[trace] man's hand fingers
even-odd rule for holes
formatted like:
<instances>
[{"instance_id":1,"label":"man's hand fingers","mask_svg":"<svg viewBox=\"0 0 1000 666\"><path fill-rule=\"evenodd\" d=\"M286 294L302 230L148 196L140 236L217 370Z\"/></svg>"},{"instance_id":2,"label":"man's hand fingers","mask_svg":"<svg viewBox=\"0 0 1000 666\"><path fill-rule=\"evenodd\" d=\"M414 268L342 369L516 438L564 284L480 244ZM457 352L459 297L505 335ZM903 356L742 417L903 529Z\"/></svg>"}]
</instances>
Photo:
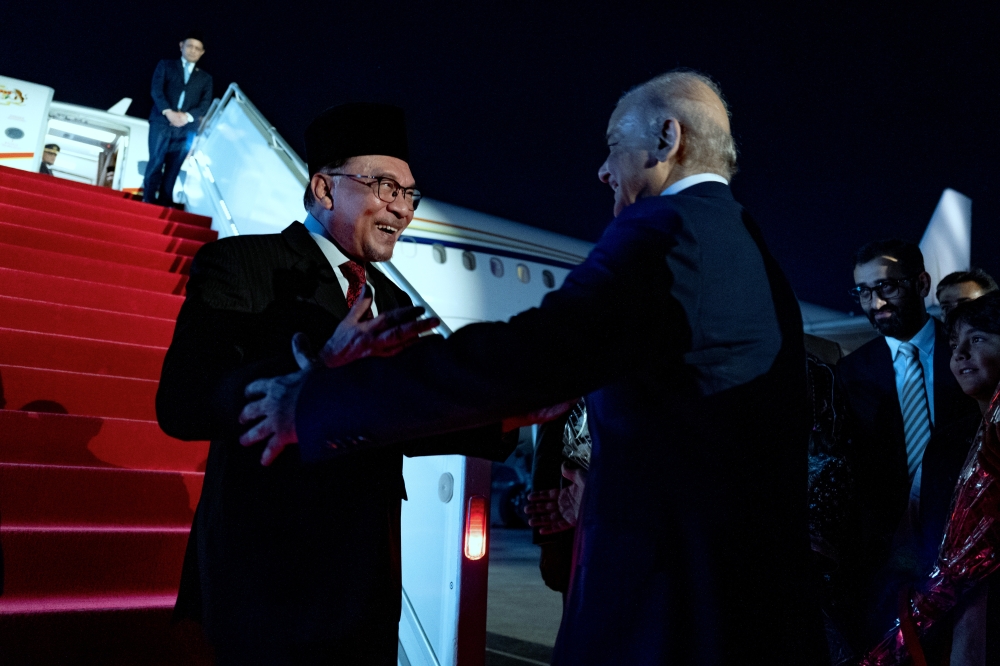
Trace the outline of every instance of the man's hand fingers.
<instances>
[{"instance_id":1,"label":"man's hand fingers","mask_svg":"<svg viewBox=\"0 0 1000 666\"><path fill-rule=\"evenodd\" d=\"M268 466L274 461L287 445L287 443L280 442L277 438L273 438L269 444L265 448L261 458L261 464L264 466Z\"/></svg>"},{"instance_id":2,"label":"man's hand fingers","mask_svg":"<svg viewBox=\"0 0 1000 666\"><path fill-rule=\"evenodd\" d=\"M299 368L303 370L311 368L314 362L310 344L308 338L304 333L300 332L293 335L292 340L292 351Z\"/></svg>"},{"instance_id":3,"label":"man's hand fingers","mask_svg":"<svg viewBox=\"0 0 1000 666\"><path fill-rule=\"evenodd\" d=\"M345 319L353 323L358 323L370 307L373 300L372 297L366 295L357 299L354 304L350 309Z\"/></svg>"},{"instance_id":4,"label":"man's hand fingers","mask_svg":"<svg viewBox=\"0 0 1000 666\"><path fill-rule=\"evenodd\" d=\"M549 489L551 490L535 491L527 496L528 501L531 502L546 500L550 501L558 498L560 491L559 489Z\"/></svg>"},{"instance_id":5,"label":"man's hand fingers","mask_svg":"<svg viewBox=\"0 0 1000 666\"><path fill-rule=\"evenodd\" d=\"M374 335L378 335L385 331L392 329L402 324L413 321L417 319L424 314L425 310L422 306L412 306L408 307L398 308L381 314L377 317L370 321L365 323L368 332Z\"/></svg>"},{"instance_id":6,"label":"man's hand fingers","mask_svg":"<svg viewBox=\"0 0 1000 666\"><path fill-rule=\"evenodd\" d=\"M421 334L434 328L440 324L440 320L436 318L428 318L402 324L379 334L374 340L373 351L376 355L390 356L414 343Z\"/></svg>"},{"instance_id":7,"label":"man's hand fingers","mask_svg":"<svg viewBox=\"0 0 1000 666\"><path fill-rule=\"evenodd\" d=\"M264 404L264 398L260 398L246 404L240 414L238 419L239 423L244 425L253 421L262 416L266 416L266 407Z\"/></svg>"},{"instance_id":8,"label":"man's hand fingers","mask_svg":"<svg viewBox=\"0 0 1000 666\"><path fill-rule=\"evenodd\" d=\"M239 441L242 446L248 447L265 440L272 436L274 432L272 425L268 420L264 420L249 430L240 437Z\"/></svg>"}]
</instances>

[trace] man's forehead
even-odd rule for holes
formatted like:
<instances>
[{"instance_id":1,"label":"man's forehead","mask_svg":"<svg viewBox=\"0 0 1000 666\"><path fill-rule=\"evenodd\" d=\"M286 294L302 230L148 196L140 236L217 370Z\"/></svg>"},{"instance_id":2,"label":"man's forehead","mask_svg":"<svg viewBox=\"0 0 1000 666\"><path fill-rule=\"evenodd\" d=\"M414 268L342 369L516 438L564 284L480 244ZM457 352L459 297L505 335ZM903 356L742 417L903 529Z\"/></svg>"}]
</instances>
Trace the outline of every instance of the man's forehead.
<instances>
[{"instance_id":1,"label":"man's forehead","mask_svg":"<svg viewBox=\"0 0 1000 666\"><path fill-rule=\"evenodd\" d=\"M857 283L868 282L886 278L897 278L906 277L900 262L897 258L886 255L882 255L862 264L855 266L854 273L855 279Z\"/></svg>"},{"instance_id":2,"label":"man's forehead","mask_svg":"<svg viewBox=\"0 0 1000 666\"><path fill-rule=\"evenodd\" d=\"M358 173L392 177L404 185L403 180L412 180L412 174L407 162L395 157L382 155L362 155L349 158L343 167Z\"/></svg>"},{"instance_id":3,"label":"man's forehead","mask_svg":"<svg viewBox=\"0 0 1000 666\"><path fill-rule=\"evenodd\" d=\"M606 137L609 138L613 135L630 134L645 127L645 115L636 103L627 103L627 105L616 108L609 121Z\"/></svg>"}]
</instances>

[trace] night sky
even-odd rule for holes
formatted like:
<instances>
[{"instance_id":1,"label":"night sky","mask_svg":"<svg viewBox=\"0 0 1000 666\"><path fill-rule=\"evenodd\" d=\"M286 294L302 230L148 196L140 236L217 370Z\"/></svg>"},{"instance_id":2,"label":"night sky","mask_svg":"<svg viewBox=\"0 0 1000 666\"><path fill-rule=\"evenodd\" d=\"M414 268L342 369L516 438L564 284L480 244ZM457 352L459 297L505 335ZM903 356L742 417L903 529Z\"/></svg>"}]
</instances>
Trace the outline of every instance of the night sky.
<instances>
[{"instance_id":1,"label":"night sky","mask_svg":"<svg viewBox=\"0 0 1000 666\"><path fill-rule=\"evenodd\" d=\"M952 187L973 198L973 263L1000 277L1000 193L997 188L1000 14L995 3L888 6L845 9L834 3L806 2L800 10L755 9L745 2L725 9L721 4L608 2L603 4L519 2L483 3L305 2L290 0L270 3L99 3L100 9L84 10L78 2L4 2L0 15L0 74L54 87L56 100L106 109L126 95L135 99L128 114L146 117L150 109L149 80L158 59L179 57L177 43L191 26L204 30L207 53L199 64L214 77L216 97L235 81L298 152L304 155L302 133L310 118L329 105L354 99L393 102L407 109L412 167L422 191L429 197L592 241L597 239L611 216L612 193L595 175L606 154L603 132L616 99L630 87L677 65L698 69L718 80L731 106L741 168L732 185L737 198L753 212L801 299L845 311L850 309L851 253L866 240L893 235L918 241L944 187Z\"/></svg>"}]
</instances>

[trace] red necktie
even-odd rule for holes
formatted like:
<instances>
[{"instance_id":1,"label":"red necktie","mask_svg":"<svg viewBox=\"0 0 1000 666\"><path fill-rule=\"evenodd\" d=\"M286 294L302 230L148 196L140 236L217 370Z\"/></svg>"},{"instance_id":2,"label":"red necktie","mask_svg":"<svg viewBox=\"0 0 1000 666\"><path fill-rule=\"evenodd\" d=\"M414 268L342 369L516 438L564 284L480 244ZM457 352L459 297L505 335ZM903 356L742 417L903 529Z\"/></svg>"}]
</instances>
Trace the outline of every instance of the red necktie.
<instances>
[{"instance_id":1,"label":"red necktie","mask_svg":"<svg viewBox=\"0 0 1000 666\"><path fill-rule=\"evenodd\" d=\"M346 298L348 308L353 307L357 300L363 296L366 283L366 273L365 266L355 261L348 261L338 266L348 281L348 287ZM373 319L373 314L370 306L360 319L363 321Z\"/></svg>"}]
</instances>

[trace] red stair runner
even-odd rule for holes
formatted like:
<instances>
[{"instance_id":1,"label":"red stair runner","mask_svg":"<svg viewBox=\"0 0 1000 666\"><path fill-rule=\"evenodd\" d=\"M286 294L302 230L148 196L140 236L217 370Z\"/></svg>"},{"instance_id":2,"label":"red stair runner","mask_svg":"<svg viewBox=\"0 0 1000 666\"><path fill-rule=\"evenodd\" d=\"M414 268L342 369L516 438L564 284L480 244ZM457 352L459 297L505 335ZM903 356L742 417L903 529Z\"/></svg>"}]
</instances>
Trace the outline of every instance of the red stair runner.
<instances>
[{"instance_id":1,"label":"red stair runner","mask_svg":"<svg viewBox=\"0 0 1000 666\"><path fill-rule=\"evenodd\" d=\"M0 167L0 536L4 558L4 590L0 600L0 664L212 664L211 657L196 626L170 624L188 533L202 483L208 445L173 441L156 425L154 399L160 369L180 305L191 257L203 243L216 238L208 218L136 202L110 190Z\"/></svg>"}]
</instances>

